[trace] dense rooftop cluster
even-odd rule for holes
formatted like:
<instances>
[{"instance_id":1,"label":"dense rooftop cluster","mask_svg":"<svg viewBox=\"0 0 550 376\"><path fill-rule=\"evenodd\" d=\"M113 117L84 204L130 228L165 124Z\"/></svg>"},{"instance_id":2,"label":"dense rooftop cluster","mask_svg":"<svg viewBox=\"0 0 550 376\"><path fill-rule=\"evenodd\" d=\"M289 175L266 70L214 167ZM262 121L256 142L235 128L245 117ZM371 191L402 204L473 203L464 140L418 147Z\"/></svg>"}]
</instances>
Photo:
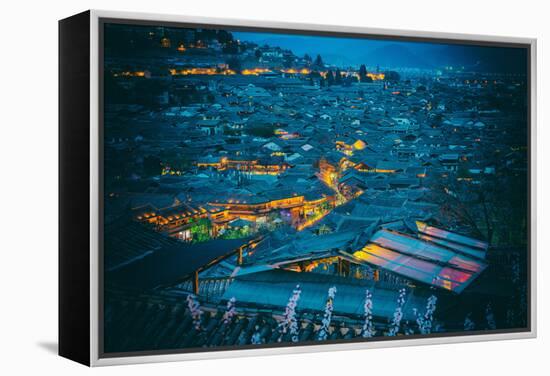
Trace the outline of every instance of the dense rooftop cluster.
<instances>
[{"instance_id":1,"label":"dense rooftop cluster","mask_svg":"<svg viewBox=\"0 0 550 376\"><path fill-rule=\"evenodd\" d=\"M427 299L439 302L434 327L441 331L464 330L464 317L481 321L484 307L491 302L500 327L514 327L524 311L524 284L507 276L525 268L527 157L525 76L430 69L394 71L384 67L337 67L323 63L322 58L297 57L290 50L235 40L230 33L153 29L140 46L143 52L130 60L122 56L136 50L122 37L106 44L105 153L105 260L107 288L106 322L113 327L105 347L114 351L290 342L290 330L283 339L277 332L291 293L299 284L301 293L296 305L299 341L309 341L325 335L330 339L364 337L365 316L372 317L376 335L426 333L426 319L417 325L416 312L424 312ZM193 329L194 313L183 302L192 293L204 310L201 330ZM236 298L235 317L229 323L223 318L225 304ZM395 329L396 306L404 324ZM335 299L327 304L327 293L334 286ZM321 322L328 314L335 322Z\"/></svg>"}]
</instances>

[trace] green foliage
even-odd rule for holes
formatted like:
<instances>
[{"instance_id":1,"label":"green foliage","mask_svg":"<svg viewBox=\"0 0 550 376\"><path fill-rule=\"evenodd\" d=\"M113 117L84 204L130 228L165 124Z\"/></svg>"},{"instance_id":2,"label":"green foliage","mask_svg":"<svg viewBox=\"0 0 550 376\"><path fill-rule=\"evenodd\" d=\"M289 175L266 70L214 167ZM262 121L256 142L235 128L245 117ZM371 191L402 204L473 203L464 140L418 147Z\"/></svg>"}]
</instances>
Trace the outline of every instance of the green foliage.
<instances>
[{"instance_id":1,"label":"green foliage","mask_svg":"<svg viewBox=\"0 0 550 376\"><path fill-rule=\"evenodd\" d=\"M254 126L248 129L247 132L249 135L257 137L268 138L273 136L275 131L275 127L271 125L265 124L267 125L260 125Z\"/></svg>"},{"instance_id":2,"label":"green foliage","mask_svg":"<svg viewBox=\"0 0 550 376\"><path fill-rule=\"evenodd\" d=\"M211 240L211 233L212 225L209 219L205 218L200 218L202 219L198 219L190 229L192 236L193 242L202 242L206 241Z\"/></svg>"},{"instance_id":3,"label":"green foliage","mask_svg":"<svg viewBox=\"0 0 550 376\"><path fill-rule=\"evenodd\" d=\"M246 227L233 229L233 228L229 229L223 234L222 238L227 239L236 239L248 237L251 233L252 232L249 226Z\"/></svg>"}]
</instances>

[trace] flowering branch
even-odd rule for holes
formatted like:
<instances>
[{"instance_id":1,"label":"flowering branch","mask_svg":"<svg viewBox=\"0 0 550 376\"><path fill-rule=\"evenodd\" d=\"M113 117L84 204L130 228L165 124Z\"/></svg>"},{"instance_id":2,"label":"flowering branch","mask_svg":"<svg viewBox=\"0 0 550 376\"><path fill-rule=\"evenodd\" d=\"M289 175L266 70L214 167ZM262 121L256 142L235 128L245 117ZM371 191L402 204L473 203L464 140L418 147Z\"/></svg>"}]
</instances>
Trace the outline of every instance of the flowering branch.
<instances>
[{"instance_id":1,"label":"flowering branch","mask_svg":"<svg viewBox=\"0 0 550 376\"><path fill-rule=\"evenodd\" d=\"M301 289L299 285L297 285L290 297L285 309L284 320L279 324L279 328L280 334L279 341L281 341L284 334L290 331L292 342L298 342L298 323L296 317L296 306L301 294Z\"/></svg>"},{"instance_id":2,"label":"flowering branch","mask_svg":"<svg viewBox=\"0 0 550 376\"><path fill-rule=\"evenodd\" d=\"M399 290L399 295L397 301L397 306L394 313L388 336L396 336L399 331L400 327L400 323L403 316L402 310L403 304L404 306L405 300L406 290L403 288Z\"/></svg>"},{"instance_id":3,"label":"flowering branch","mask_svg":"<svg viewBox=\"0 0 550 376\"><path fill-rule=\"evenodd\" d=\"M436 309L437 296L431 295L427 301L426 311L424 315L420 315L416 309L414 310L417 318L416 321L418 325L421 334L430 334L432 329L433 321L433 315Z\"/></svg>"},{"instance_id":4,"label":"flowering branch","mask_svg":"<svg viewBox=\"0 0 550 376\"><path fill-rule=\"evenodd\" d=\"M333 308L333 303L337 290L335 286L329 288L327 301L326 303L324 316L322 321L322 325L318 335L318 340L322 341L328 338L329 329L332 316Z\"/></svg>"},{"instance_id":5,"label":"flowering branch","mask_svg":"<svg viewBox=\"0 0 550 376\"><path fill-rule=\"evenodd\" d=\"M193 325L197 331L201 329L201 318L202 312L200 308L200 303L197 301L195 296L191 294L190 293L187 297L187 305L192 317L193 321Z\"/></svg>"},{"instance_id":6,"label":"flowering branch","mask_svg":"<svg viewBox=\"0 0 550 376\"><path fill-rule=\"evenodd\" d=\"M362 334L363 338L369 338L374 336L376 332L372 320L372 311L373 305L371 292L367 288L364 306L364 313L365 319L364 324L362 330Z\"/></svg>"},{"instance_id":7,"label":"flowering branch","mask_svg":"<svg viewBox=\"0 0 550 376\"><path fill-rule=\"evenodd\" d=\"M236 314L235 305L236 300L235 297L233 297L227 301L226 311L223 316L223 324L227 324L231 323L232 317Z\"/></svg>"}]
</instances>

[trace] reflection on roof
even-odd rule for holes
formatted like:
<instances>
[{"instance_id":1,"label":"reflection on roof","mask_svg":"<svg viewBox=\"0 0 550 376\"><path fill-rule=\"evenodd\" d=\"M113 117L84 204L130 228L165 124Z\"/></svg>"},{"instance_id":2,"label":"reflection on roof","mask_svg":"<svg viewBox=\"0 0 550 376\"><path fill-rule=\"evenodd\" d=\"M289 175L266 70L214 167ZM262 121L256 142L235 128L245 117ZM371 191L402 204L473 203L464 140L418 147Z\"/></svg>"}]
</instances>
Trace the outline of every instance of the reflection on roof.
<instances>
[{"instance_id":1,"label":"reflection on roof","mask_svg":"<svg viewBox=\"0 0 550 376\"><path fill-rule=\"evenodd\" d=\"M391 249L407 255L440 263L448 264L454 267L471 272L480 272L485 268L485 264L465 256L463 256L451 250L443 248L428 242L405 235L385 230L380 230L372 236L371 241L385 248Z\"/></svg>"},{"instance_id":2,"label":"reflection on roof","mask_svg":"<svg viewBox=\"0 0 550 376\"><path fill-rule=\"evenodd\" d=\"M485 259L486 253L485 251L478 250L459 244L455 243L445 240L426 235L419 235L419 238L451 249L467 255L475 257L481 259Z\"/></svg>"},{"instance_id":3,"label":"reflection on roof","mask_svg":"<svg viewBox=\"0 0 550 376\"><path fill-rule=\"evenodd\" d=\"M353 254L357 259L413 280L458 293L462 292L487 266L483 260L486 252L481 250L485 243L433 227L417 221L416 223L419 231L416 235L409 235L390 229L384 228L373 234L368 244ZM438 235L445 238L425 235L427 232ZM476 244L476 249L471 245Z\"/></svg>"},{"instance_id":4,"label":"reflection on roof","mask_svg":"<svg viewBox=\"0 0 550 376\"><path fill-rule=\"evenodd\" d=\"M464 271L422 260L393 251L372 243L367 245L362 249L354 253L355 257L361 260L408 278L437 287L458 293L462 292L475 278L478 275Z\"/></svg>"},{"instance_id":5,"label":"reflection on roof","mask_svg":"<svg viewBox=\"0 0 550 376\"><path fill-rule=\"evenodd\" d=\"M461 235L437 228L430 226L425 223L420 221L416 221L416 225L420 233L456 243L475 248L485 251L488 249L488 243Z\"/></svg>"}]
</instances>

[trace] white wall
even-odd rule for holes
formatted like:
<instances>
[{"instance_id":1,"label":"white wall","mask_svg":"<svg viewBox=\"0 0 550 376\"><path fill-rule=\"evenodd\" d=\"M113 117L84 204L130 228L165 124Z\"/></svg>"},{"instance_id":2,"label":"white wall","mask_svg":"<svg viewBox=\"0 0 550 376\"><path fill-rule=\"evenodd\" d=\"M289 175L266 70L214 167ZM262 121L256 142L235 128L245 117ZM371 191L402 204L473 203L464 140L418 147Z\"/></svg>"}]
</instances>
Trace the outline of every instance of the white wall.
<instances>
[{"instance_id":1,"label":"white wall","mask_svg":"<svg viewBox=\"0 0 550 376\"><path fill-rule=\"evenodd\" d=\"M99 374L165 375L214 374L274 375L289 374L316 375L324 374L343 375L430 374L459 375L483 373L491 375L541 374L548 369L548 351L544 351L548 334L546 307L548 256L548 180L541 169L549 163L548 132L543 115L547 98L548 76L542 63L547 55L544 44L549 38L549 21L541 1L496 1L466 0L447 2L442 0L426 1L411 0L391 1L343 0L325 6L322 1L279 0L247 2L240 0L175 1L169 2L132 0L72 1L36 1L13 0L2 2L0 92L2 96L0 135L2 247L0 261L0 373L7 375L31 372L77 375L89 372L86 368L53 355L57 334L57 20L89 8L300 22L320 23L388 28L533 37L539 37L539 181L539 290L539 339L531 340L328 353L107 368L96 370Z\"/></svg>"}]
</instances>

